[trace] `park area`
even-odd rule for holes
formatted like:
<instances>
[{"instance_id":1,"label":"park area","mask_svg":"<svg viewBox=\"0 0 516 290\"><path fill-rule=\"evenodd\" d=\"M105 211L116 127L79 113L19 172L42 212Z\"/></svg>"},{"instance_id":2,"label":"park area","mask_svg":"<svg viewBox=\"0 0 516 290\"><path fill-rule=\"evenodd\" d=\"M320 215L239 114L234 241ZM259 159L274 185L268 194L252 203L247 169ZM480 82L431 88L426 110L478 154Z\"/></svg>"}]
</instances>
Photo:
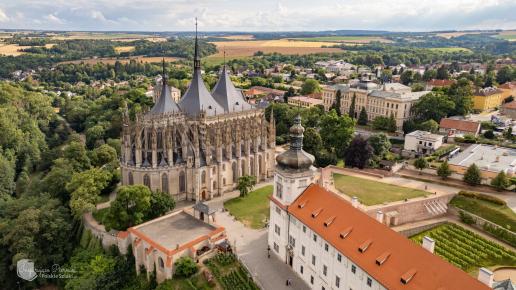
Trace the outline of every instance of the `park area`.
<instances>
[{"instance_id":1,"label":"park area","mask_svg":"<svg viewBox=\"0 0 516 290\"><path fill-rule=\"evenodd\" d=\"M478 235L464 228L454 224L447 223L418 234L409 238L420 245L424 236L428 236L435 240L435 253L452 264L473 275L477 275L479 267L484 267L492 269L502 266L516 266L516 254L493 241L489 241Z\"/></svg>"},{"instance_id":2,"label":"park area","mask_svg":"<svg viewBox=\"0 0 516 290\"><path fill-rule=\"evenodd\" d=\"M362 178L334 173L333 178L335 188L342 193L350 197L356 196L361 204L369 206L386 203L419 197L426 196L428 193L424 191L410 188L402 187L390 184L384 183Z\"/></svg>"},{"instance_id":3,"label":"park area","mask_svg":"<svg viewBox=\"0 0 516 290\"><path fill-rule=\"evenodd\" d=\"M248 227L255 229L263 228L269 217L269 201L268 197L273 193L273 186L269 185L257 189L251 192L246 197L239 197L229 200L224 203L224 207L228 210L231 215Z\"/></svg>"}]
</instances>

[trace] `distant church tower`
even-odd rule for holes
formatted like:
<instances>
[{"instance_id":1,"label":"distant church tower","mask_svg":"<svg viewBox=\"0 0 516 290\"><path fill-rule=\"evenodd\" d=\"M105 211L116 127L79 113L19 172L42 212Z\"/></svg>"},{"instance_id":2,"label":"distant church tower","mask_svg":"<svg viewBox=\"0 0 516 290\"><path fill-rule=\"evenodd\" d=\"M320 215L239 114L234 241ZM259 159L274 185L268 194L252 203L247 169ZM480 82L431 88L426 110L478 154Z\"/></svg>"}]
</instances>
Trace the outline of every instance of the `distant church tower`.
<instances>
[{"instance_id":1,"label":"distant church tower","mask_svg":"<svg viewBox=\"0 0 516 290\"><path fill-rule=\"evenodd\" d=\"M276 157L277 164L274 176L274 191L270 201L270 218L268 238L269 247L288 262L288 258L293 255L288 255L289 247L289 239L287 230L289 223L289 216L287 212L288 208L296 199L311 183L315 183L315 174L316 170L313 164L315 157L302 149L303 143L303 135L304 129L301 124L301 119L299 115L294 119L294 124L290 129L290 148L286 151Z\"/></svg>"}]
</instances>

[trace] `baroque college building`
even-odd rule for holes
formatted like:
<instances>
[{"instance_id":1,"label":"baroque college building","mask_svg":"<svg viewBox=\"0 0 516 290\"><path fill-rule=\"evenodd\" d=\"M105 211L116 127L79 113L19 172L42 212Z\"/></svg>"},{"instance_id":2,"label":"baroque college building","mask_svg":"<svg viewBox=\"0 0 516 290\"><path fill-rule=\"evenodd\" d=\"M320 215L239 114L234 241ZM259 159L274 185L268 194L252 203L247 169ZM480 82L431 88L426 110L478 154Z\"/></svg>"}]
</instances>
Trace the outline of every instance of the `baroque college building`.
<instances>
[{"instance_id":1,"label":"baroque college building","mask_svg":"<svg viewBox=\"0 0 516 290\"><path fill-rule=\"evenodd\" d=\"M121 167L123 185L144 184L152 190L159 190L169 193L177 200L190 200L203 201L235 189L239 177L245 175L253 175L260 181L272 176L274 170L275 124L272 115L270 120L266 120L264 110L256 108L246 102L241 93L233 86L225 65L212 92L209 92L202 80L198 43L196 34L193 77L188 89L177 104L172 98L165 74L162 81L161 92L154 105L147 113L137 115L134 121L130 120L126 109L124 115L124 125L122 134Z\"/></svg>"}]
</instances>

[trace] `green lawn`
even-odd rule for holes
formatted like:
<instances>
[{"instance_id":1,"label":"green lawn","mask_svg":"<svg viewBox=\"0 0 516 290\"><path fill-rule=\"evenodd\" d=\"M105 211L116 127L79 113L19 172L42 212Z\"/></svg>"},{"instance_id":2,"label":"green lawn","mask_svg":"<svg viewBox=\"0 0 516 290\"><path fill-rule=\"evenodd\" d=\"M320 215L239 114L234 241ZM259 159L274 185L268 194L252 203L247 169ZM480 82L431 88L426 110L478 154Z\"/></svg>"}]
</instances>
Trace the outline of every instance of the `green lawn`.
<instances>
[{"instance_id":1,"label":"green lawn","mask_svg":"<svg viewBox=\"0 0 516 290\"><path fill-rule=\"evenodd\" d=\"M333 177L335 188L341 192L351 197L356 196L362 204L367 205L367 206L381 204L385 202L392 202L424 196L429 193L424 191L378 182L372 180L339 174L333 174Z\"/></svg>"},{"instance_id":2,"label":"green lawn","mask_svg":"<svg viewBox=\"0 0 516 290\"><path fill-rule=\"evenodd\" d=\"M170 280L166 280L166 285L166 289L175 290L201 289L215 289L214 284L212 287L204 277L200 270L198 273L188 278L181 278L175 277Z\"/></svg>"},{"instance_id":3,"label":"green lawn","mask_svg":"<svg viewBox=\"0 0 516 290\"><path fill-rule=\"evenodd\" d=\"M459 208L481 217L492 222L508 229L512 231L516 231L516 214L510 208L505 205L499 205L488 201L476 199L460 195L457 195L452 199L451 204Z\"/></svg>"},{"instance_id":4,"label":"green lawn","mask_svg":"<svg viewBox=\"0 0 516 290\"><path fill-rule=\"evenodd\" d=\"M272 194L274 186L270 185L255 190L251 192L245 197L239 197L229 200L224 203L224 207L238 220L250 227L254 229L259 229L265 227L265 220L269 218L269 201L268 197Z\"/></svg>"},{"instance_id":5,"label":"green lawn","mask_svg":"<svg viewBox=\"0 0 516 290\"><path fill-rule=\"evenodd\" d=\"M424 236L428 236L436 241L435 249L435 253L452 264L472 274L477 275L479 267L504 266L516 266L516 254L500 245L494 242L489 241L478 235L464 228L454 224L444 224L431 229L411 237L410 239L420 245Z\"/></svg>"}]
</instances>

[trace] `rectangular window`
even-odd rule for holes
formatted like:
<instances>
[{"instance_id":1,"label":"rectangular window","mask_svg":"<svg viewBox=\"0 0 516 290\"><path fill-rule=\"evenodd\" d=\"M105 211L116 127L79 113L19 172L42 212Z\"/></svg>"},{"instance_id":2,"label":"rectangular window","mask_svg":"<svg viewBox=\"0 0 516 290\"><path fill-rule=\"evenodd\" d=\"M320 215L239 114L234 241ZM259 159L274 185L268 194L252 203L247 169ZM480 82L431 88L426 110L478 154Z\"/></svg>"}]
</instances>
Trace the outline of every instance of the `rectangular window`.
<instances>
[{"instance_id":1,"label":"rectangular window","mask_svg":"<svg viewBox=\"0 0 516 290\"><path fill-rule=\"evenodd\" d=\"M325 265L323 265L323 275L326 276L327 274L327 266Z\"/></svg>"},{"instance_id":2,"label":"rectangular window","mask_svg":"<svg viewBox=\"0 0 516 290\"><path fill-rule=\"evenodd\" d=\"M329 247L327 243L325 243L325 251L329 252L327 251L329 251Z\"/></svg>"},{"instance_id":3,"label":"rectangular window","mask_svg":"<svg viewBox=\"0 0 516 290\"><path fill-rule=\"evenodd\" d=\"M336 276L335 283L335 285L338 289L340 286L340 277Z\"/></svg>"},{"instance_id":4,"label":"rectangular window","mask_svg":"<svg viewBox=\"0 0 516 290\"><path fill-rule=\"evenodd\" d=\"M305 246L302 246L301 253L304 257L305 255Z\"/></svg>"},{"instance_id":5,"label":"rectangular window","mask_svg":"<svg viewBox=\"0 0 516 290\"><path fill-rule=\"evenodd\" d=\"M325 290L325 287L323 285L321 289L324 290Z\"/></svg>"},{"instance_id":6,"label":"rectangular window","mask_svg":"<svg viewBox=\"0 0 516 290\"><path fill-rule=\"evenodd\" d=\"M354 265L352 265L351 270L351 271L354 275L356 272L356 266Z\"/></svg>"},{"instance_id":7,"label":"rectangular window","mask_svg":"<svg viewBox=\"0 0 516 290\"><path fill-rule=\"evenodd\" d=\"M313 286L314 282L314 278L312 275L310 278L310 282Z\"/></svg>"},{"instance_id":8,"label":"rectangular window","mask_svg":"<svg viewBox=\"0 0 516 290\"><path fill-rule=\"evenodd\" d=\"M276 213L280 215L281 215L281 209L280 208L276 206L275 210L276 208Z\"/></svg>"},{"instance_id":9,"label":"rectangular window","mask_svg":"<svg viewBox=\"0 0 516 290\"><path fill-rule=\"evenodd\" d=\"M289 238L289 244L293 247L295 247L295 237L294 239L291 235Z\"/></svg>"},{"instance_id":10,"label":"rectangular window","mask_svg":"<svg viewBox=\"0 0 516 290\"><path fill-rule=\"evenodd\" d=\"M279 253L279 247L275 242L273 245L274 250Z\"/></svg>"},{"instance_id":11,"label":"rectangular window","mask_svg":"<svg viewBox=\"0 0 516 290\"><path fill-rule=\"evenodd\" d=\"M299 181L299 187L306 187L307 185L307 180L305 179L303 179Z\"/></svg>"},{"instance_id":12,"label":"rectangular window","mask_svg":"<svg viewBox=\"0 0 516 290\"><path fill-rule=\"evenodd\" d=\"M277 184L276 182L276 196L281 199L282 197L282 184L278 182Z\"/></svg>"},{"instance_id":13,"label":"rectangular window","mask_svg":"<svg viewBox=\"0 0 516 290\"><path fill-rule=\"evenodd\" d=\"M371 287L372 285L372 279L368 277L367 280L367 286Z\"/></svg>"},{"instance_id":14,"label":"rectangular window","mask_svg":"<svg viewBox=\"0 0 516 290\"><path fill-rule=\"evenodd\" d=\"M277 225L275 225L275 233L278 235L280 235L280 227Z\"/></svg>"},{"instance_id":15,"label":"rectangular window","mask_svg":"<svg viewBox=\"0 0 516 290\"><path fill-rule=\"evenodd\" d=\"M342 261L342 256L339 252L337 255L337 259L339 263L340 262Z\"/></svg>"},{"instance_id":16,"label":"rectangular window","mask_svg":"<svg viewBox=\"0 0 516 290\"><path fill-rule=\"evenodd\" d=\"M313 234L313 241L316 242L317 240L317 235L315 234Z\"/></svg>"},{"instance_id":17,"label":"rectangular window","mask_svg":"<svg viewBox=\"0 0 516 290\"><path fill-rule=\"evenodd\" d=\"M304 271L304 267L302 266L300 266L300 272L302 275Z\"/></svg>"},{"instance_id":18,"label":"rectangular window","mask_svg":"<svg viewBox=\"0 0 516 290\"><path fill-rule=\"evenodd\" d=\"M312 257L312 265L314 265L315 267L316 262L316 258L313 254Z\"/></svg>"},{"instance_id":19,"label":"rectangular window","mask_svg":"<svg viewBox=\"0 0 516 290\"><path fill-rule=\"evenodd\" d=\"M307 226L303 225L303 232L306 233L306 227Z\"/></svg>"}]
</instances>

